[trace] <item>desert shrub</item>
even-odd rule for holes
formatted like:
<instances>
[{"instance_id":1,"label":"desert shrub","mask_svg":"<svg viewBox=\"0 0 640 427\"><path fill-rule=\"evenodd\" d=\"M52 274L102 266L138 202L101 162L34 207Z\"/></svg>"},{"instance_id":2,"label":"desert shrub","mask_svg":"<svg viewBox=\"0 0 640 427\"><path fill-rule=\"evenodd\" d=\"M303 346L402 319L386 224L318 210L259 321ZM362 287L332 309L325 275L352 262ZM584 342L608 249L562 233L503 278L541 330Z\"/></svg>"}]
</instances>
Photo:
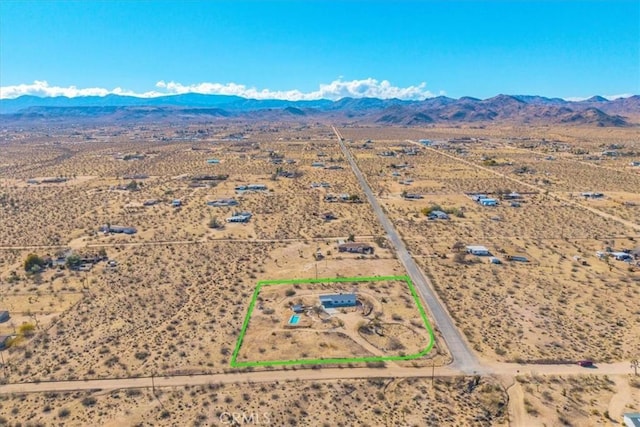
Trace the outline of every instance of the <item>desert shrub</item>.
<instances>
[{"instance_id":1,"label":"desert shrub","mask_svg":"<svg viewBox=\"0 0 640 427\"><path fill-rule=\"evenodd\" d=\"M147 358L149 355L149 353L144 351L138 351L140 352L136 352L134 356L135 356L135 358L139 360L143 360Z\"/></svg>"},{"instance_id":2,"label":"desert shrub","mask_svg":"<svg viewBox=\"0 0 640 427\"><path fill-rule=\"evenodd\" d=\"M29 254L26 259L24 263L24 267L25 271L30 272L35 272L41 270L45 265L44 259L35 254Z\"/></svg>"},{"instance_id":3,"label":"desert shrub","mask_svg":"<svg viewBox=\"0 0 640 427\"><path fill-rule=\"evenodd\" d=\"M70 268L75 268L79 267L81 263L82 263L81 258L78 254L73 254L66 258L66 266Z\"/></svg>"},{"instance_id":4,"label":"desert shrub","mask_svg":"<svg viewBox=\"0 0 640 427\"><path fill-rule=\"evenodd\" d=\"M89 397L85 397L82 401L83 406L88 407L92 406L96 404L97 400L96 398L92 396L87 396Z\"/></svg>"},{"instance_id":5,"label":"desert shrub","mask_svg":"<svg viewBox=\"0 0 640 427\"><path fill-rule=\"evenodd\" d=\"M18 330L19 334L25 337L30 337L34 335L35 331L35 325L34 325L30 323L25 323L19 326Z\"/></svg>"}]
</instances>

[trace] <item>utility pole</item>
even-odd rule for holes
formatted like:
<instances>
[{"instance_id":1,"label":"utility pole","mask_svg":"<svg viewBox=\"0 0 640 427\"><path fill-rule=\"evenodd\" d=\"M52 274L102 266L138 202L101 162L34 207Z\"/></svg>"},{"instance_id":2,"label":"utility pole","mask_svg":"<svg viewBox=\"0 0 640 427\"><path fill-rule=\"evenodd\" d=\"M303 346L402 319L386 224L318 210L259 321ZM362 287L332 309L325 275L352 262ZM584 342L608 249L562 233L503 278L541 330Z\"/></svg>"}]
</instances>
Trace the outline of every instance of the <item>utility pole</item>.
<instances>
[{"instance_id":1,"label":"utility pole","mask_svg":"<svg viewBox=\"0 0 640 427\"><path fill-rule=\"evenodd\" d=\"M435 359L432 359L432 388L434 385L434 381L435 365Z\"/></svg>"}]
</instances>

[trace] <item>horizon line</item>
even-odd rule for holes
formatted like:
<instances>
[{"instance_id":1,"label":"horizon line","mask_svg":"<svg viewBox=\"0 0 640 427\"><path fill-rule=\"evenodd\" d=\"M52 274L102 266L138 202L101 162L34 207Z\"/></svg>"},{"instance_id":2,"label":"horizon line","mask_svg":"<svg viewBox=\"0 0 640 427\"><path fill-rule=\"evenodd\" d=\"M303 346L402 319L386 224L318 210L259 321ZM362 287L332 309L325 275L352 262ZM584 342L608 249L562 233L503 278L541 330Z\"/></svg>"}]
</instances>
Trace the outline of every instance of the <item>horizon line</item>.
<instances>
[{"instance_id":1,"label":"horizon line","mask_svg":"<svg viewBox=\"0 0 640 427\"><path fill-rule=\"evenodd\" d=\"M486 100L498 96L532 96L550 99L559 99L569 102L580 102L596 97L601 97L609 101L622 98L628 98L639 94L627 93L610 95L572 96L550 96L500 93L487 98L482 98L466 95L456 98L447 96L446 91L440 91L437 95L426 89L426 83L422 82L417 85L402 87L392 85L389 81L371 78L346 81L339 78L327 84L320 84L317 91L303 92L297 89L283 91L266 89L258 89L235 83L212 83L206 82L189 85L173 82L158 81L154 86L165 91L154 90L145 92L137 92L117 87L111 90L100 87L78 88L74 86L52 86L46 81L37 80L30 84L9 85L0 87L0 101L7 101L29 96L43 99L50 98L65 98L69 99L94 97L103 98L110 96L130 97L140 99L150 99L183 95L203 95L237 97L249 100L274 101L274 100L295 102L302 101L337 101L345 99L370 99L412 101L422 101L439 97L446 97L452 99L471 98Z\"/></svg>"}]
</instances>

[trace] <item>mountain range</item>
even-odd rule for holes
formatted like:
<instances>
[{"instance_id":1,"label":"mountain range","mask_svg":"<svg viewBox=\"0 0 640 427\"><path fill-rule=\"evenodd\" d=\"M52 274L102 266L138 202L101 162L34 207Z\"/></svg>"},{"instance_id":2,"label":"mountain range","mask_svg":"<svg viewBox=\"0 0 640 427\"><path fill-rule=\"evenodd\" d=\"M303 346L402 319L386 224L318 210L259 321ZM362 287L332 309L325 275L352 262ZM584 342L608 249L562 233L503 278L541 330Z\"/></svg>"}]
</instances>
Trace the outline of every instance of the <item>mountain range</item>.
<instances>
[{"instance_id":1,"label":"mountain range","mask_svg":"<svg viewBox=\"0 0 640 427\"><path fill-rule=\"evenodd\" d=\"M441 96L418 101L370 98L344 98L334 101L324 99L307 101L261 100L243 98L238 96L212 95L190 93L150 98L114 95L99 97L50 97L22 96L18 98L0 100L0 118L6 123L83 121L112 122L147 121L194 121L221 118L264 119L283 119L322 118L345 120L355 122L410 126L440 123L477 123L552 124L609 126L634 126L640 124L640 95L612 100L597 96L581 101L569 101L559 98L525 95L500 95L483 100L470 97L464 97L457 99Z\"/></svg>"}]
</instances>

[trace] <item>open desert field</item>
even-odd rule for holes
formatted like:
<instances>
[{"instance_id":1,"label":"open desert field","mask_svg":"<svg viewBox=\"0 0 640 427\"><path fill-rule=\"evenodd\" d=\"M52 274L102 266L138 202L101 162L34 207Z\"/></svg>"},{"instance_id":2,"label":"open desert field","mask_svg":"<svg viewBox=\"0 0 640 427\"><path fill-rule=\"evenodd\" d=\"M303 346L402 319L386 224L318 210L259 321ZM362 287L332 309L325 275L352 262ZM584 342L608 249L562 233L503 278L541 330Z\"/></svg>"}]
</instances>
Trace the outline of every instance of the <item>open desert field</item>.
<instances>
[{"instance_id":1,"label":"open desert field","mask_svg":"<svg viewBox=\"0 0 640 427\"><path fill-rule=\"evenodd\" d=\"M569 425L590 426L608 426L617 424L617 420L621 419L623 413L638 412L640 399L640 380L631 376L621 376L614 379L606 376L587 375L578 377L528 375L516 377L515 390L509 389L510 396L522 395L523 399L523 407L522 420L523 425L540 425L544 424L555 426ZM637 402L630 404L625 402Z\"/></svg>"},{"instance_id":2,"label":"open desert field","mask_svg":"<svg viewBox=\"0 0 640 427\"><path fill-rule=\"evenodd\" d=\"M344 161L334 141L308 141L304 143L281 141L271 133L272 142L260 143L256 140L202 142L198 141L170 141L158 143L88 141L82 144L34 145L33 150L38 162L46 164L34 170L12 150L7 158L13 162L3 169L0 185L0 225L5 232L1 237L0 246L103 244L174 240L197 241L240 237L266 239L371 236L380 234L380 230L367 204L324 201L327 195L346 195L362 199L356 180L344 166ZM212 230L209 226L212 220L222 224L237 211L248 211L254 215L247 224L229 224L222 229ZM138 231L135 235L102 235L97 229L106 224L133 227ZM235 197L237 205L230 207L210 207L206 202ZM235 188L247 184L265 185L265 191L239 193ZM32 147L22 142L20 147L25 157ZM42 182L60 177L64 182ZM174 200L179 200L180 207L171 206ZM311 166L316 161L323 163L321 167ZM331 221L324 218L327 213L331 213Z\"/></svg>"},{"instance_id":3,"label":"open desert field","mask_svg":"<svg viewBox=\"0 0 640 427\"><path fill-rule=\"evenodd\" d=\"M507 426L506 408L507 396L503 388L494 380L476 377L436 378L432 385L431 380L374 378L369 380L348 380L317 382L279 382L236 385L222 384L150 390L129 389L91 393L54 393L0 396L0 420L7 421L16 417L34 425L55 425L83 426L92 423L108 426L135 425L142 426L174 425L178 419L181 425L206 426L231 425L235 419L236 425L313 426L354 426L400 425L413 426L436 425L477 426Z\"/></svg>"},{"instance_id":4,"label":"open desert field","mask_svg":"<svg viewBox=\"0 0 640 427\"><path fill-rule=\"evenodd\" d=\"M4 352L4 382L54 381L239 372L229 366L256 284L263 280L311 279L319 277L402 276L406 273L328 126L228 123L223 126L100 128L24 136L5 135L0 173L0 309L11 312L11 320L0 324L0 335L18 336ZM592 165L570 150L554 152L554 161L538 142L546 133L534 128L529 139L519 128L433 128L343 128L348 146L382 206L476 354L489 368L494 362L543 363L592 359L599 363L625 361L637 356L639 268L611 257L598 257L595 252L629 250L639 246L640 232L634 225L639 194L631 170L616 158ZM507 413L507 380L464 376L435 379L383 379L228 385L4 396L0 404L0 417L18 417L33 423L83 425L90 419L104 425L168 425L178 418L194 425L228 425L227 415L240 412L269 417L272 425L360 425L505 425L512 420ZM261 288L237 361L400 355L417 353L429 344L429 337L406 283L390 282L279 285ZM518 377L526 422L562 423L560 409L551 410L549 397L585 425L604 425L607 409L616 420L625 408L614 406L621 389L636 392L635 382L600 376L589 379L539 376L535 388L525 375ZM105 256L83 271L52 267L27 273L23 266L30 253L56 260L62 251L84 257ZM387 367L429 369L452 361L435 323L436 342L429 355L418 360L385 362L379 366L382 377ZM338 309L329 317L317 310L319 295L354 292L363 307ZM618 132L609 134L584 135L590 151L604 144L631 144ZM376 253L368 255L338 252L338 243L350 239L371 245ZM572 147L582 142L572 130L554 129L545 137ZM502 264L489 263L490 257L465 254L466 245L484 245ZM104 224L136 227L136 234L104 234L97 229ZM481 192L499 199L498 206L481 206L471 196ZM562 394L566 388L591 405L582 410ZM425 214L437 208L448 212L449 220L428 220ZM248 222L230 223L226 219L241 211L253 214ZM295 304L303 305L298 326L289 325ZM424 138L443 143L426 149L412 142ZM234 198L234 206L209 206L207 202ZM251 367L238 374L256 371L279 373L278 368ZM518 192L517 207L503 197L510 192ZM603 198L584 198L585 191L605 193ZM256 192L237 188L252 184L265 185ZM525 257L527 262L508 261L509 256ZM514 173L519 166L536 173ZM614 186L621 177L629 178L626 184Z\"/></svg>"},{"instance_id":5,"label":"open desert field","mask_svg":"<svg viewBox=\"0 0 640 427\"><path fill-rule=\"evenodd\" d=\"M640 291L640 267L612 259L599 259L595 253L610 248L614 251L631 250L640 247L637 206L632 201L640 199L640 180L622 167L618 170L581 164L573 159L544 160L542 153L535 158L526 148L512 148L508 130L454 130L446 136L441 129L425 129L420 137L442 142L426 149L405 140L416 137L416 129L370 130L344 128L342 132L367 179L415 257L430 276L453 317L473 347L484 358L509 361L534 360L578 360L585 357L603 361L624 360L637 354L639 325L634 303ZM582 137L595 146L620 144L637 151L637 144L630 133L613 132L611 136L594 130L592 137L588 132ZM490 264L490 256L465 255L467 245L483 245L502 263ZM548 134L568 145L579 148L581 139L560 129ZM481 193L500 199L498 206L482 206L471 198L472 193ZM428 220L425 213L437 209L449 212L449 220ZM604 192L604 198L586 198L580 194L587 191ZM536 170L536 174L512 172L522 166ZM502 195L518 192L517 200L509 201ZM508 261L508 256L525 257L527 262ZM422 196L418 200L402 197L408 193ZM369 149L362 147L368 139Z\"/></svg>"},{"instance_id":6,"label":"open desert field","mask_svg":"<svg viewBox=\"0 0 640 427\"><path fill-rule=\"evenodd\" d=\"M7 164L3 165L2 207L4 224L2 270L2 307L13 315L2 331L11 334L23 324L33 324L34 332L20 339L7 351L10 380L68 379L190 372L213 372L228 369L229 357L256 281L265 279L387 275L405 274L386 242L368 204L357 200L361 191L334 140L309 139L327 132L326 128L226 127L222 129L82 129L67 135L34 135L31 141L7 139ZM23 264L30 252L44 258L55 258L69 247L82 257L101 250L110 263L98 262L87 271L50 269L34 274L24 272ZM337 253L336 242L349 236L376 245L376 255L364 256ZM102 223L136 228L136 234L104 234L96 231ZM238 209L253 213L250 223L223 223ZM233 207L208 207L208 201L233 197L239 204ZM235 187L255 183L266 185L264 191L238 191ZM356 201L327 201L327 195L356 195ZM32 150L41 165L36 170L26 157ZM209 225L213 217L224 226L213 229ZM181 200L181 207L171 206L174 199ZM196 179L211 176L225 179Z\"/></svg>"},{"instance_id":7,"label":"open desert field","mask_svg":"<svg viewBox=\"0 0 640 427\"><path fill-rule=\"evenodd\" d=\"M380 248L375 255L338 254L334 244L314 242L226 242L186 243L139 246L118 246L106 248L107 256L118 264L113 268L100 261L90 271L48 270L34 275L25 274L21 267L29 251L3 251L2 308L11 311L13 321L2 324L4 329L39 320L34 334L3 353L10 369L8 378L13 381L119 377L158 374L221 372L229 369L229 358L234 347L252 295L258 280L278 278L312 278L316 275L352 277L365 271L374 276L403 274L403 269L387 250ZM320 249L325 253L325 258L318 262L314 257ZM417 312L413 311L402 320L410 321Z\"/></svg>"}]
</instances>

